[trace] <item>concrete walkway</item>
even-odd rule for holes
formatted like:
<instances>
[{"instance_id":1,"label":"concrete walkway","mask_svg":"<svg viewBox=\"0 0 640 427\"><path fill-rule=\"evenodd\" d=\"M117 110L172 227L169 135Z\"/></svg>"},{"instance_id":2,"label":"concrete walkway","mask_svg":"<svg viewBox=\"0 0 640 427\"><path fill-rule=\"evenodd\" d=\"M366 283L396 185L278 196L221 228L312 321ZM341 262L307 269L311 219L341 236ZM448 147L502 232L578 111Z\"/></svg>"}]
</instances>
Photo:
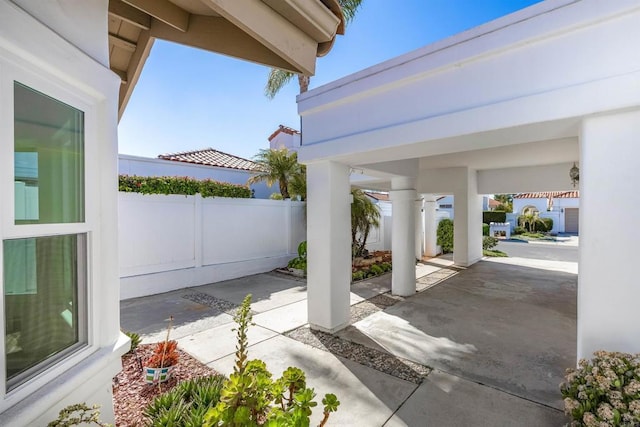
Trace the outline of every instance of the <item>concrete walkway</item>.
<instances>
[{"instance_id":1,"label":"concrete walkway","mask_svg":"<svg viewBox=\"0 0 640 427\"><path fill-rule=\"evenodd\" d=\"M419 294L408 298L390 297L390 275L354 284L351 291L352 325L334 336L310 332L305 326L307 301L304 281L276 273L269 273L147 297L123 301L121 305L121 328L141 333L146 343L164 339L167 318L173 314L175 326L172 336L184 350L221 373L229 374L232 370L236 342L232 314L247 293L253 294L254 325L249 330L249 357L263 359L275 377L291 365L306 371L308 383L318 394L335 393L341 402L340 410L330 418L330 426L557 426L568 422L562 413L558 387L564 368L575 364L575 274L484 262L465 269L454 269L445 258L417 265ZM320 414L316 409L311 425L319 424Z\"/></svg>"}]
</instances>

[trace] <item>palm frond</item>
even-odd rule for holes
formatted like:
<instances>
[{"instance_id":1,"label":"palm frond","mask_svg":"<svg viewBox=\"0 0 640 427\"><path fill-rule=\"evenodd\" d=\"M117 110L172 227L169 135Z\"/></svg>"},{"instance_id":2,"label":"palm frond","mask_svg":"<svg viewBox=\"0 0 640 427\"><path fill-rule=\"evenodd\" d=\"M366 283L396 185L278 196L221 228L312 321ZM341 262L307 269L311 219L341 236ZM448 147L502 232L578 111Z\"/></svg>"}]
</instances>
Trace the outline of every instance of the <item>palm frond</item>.
<instances>
[{"instance_id":1,"label":"palm frond","mask_svg":"<svg viewBox=\"0 0 640 427\"><path fill-rule=\"evenodd\" d=\"M273 99L278 92L288 83L294 78L295 74L291 72L279 69L273 68L270 71L267 82L264 89L265 96L270 99Z\"/></svg>"},{"instance_id":2,"label":"palm frond","mask_svg":"<svg viewBox=\"0 0 640 427\"><path fill-rule=\"evenodd\" d=\"M339 0L338 2L341 8L344 17L345 23L346 27L354 18L361 5L363 0Z\"/></svg>"}]
</instances>

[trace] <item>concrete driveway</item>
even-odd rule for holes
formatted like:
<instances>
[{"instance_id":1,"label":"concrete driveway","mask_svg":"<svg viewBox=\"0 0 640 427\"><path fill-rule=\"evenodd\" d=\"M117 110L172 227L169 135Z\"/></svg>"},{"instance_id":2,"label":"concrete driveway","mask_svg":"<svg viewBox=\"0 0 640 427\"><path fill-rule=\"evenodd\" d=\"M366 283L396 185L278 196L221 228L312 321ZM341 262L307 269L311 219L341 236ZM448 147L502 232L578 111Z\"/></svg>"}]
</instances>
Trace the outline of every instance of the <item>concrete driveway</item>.
<instances>
[{"instance_id":1,"label":"concrete driveway","mask_svg":"<svg viewBox=\"0 0 640 427\"><path fill-rule=\"evenodd\" d=\"M390 275L358 283L351 288L352 326L334 335L311 332L306 325L306 290L304 282L273 273L264 274L165 294L122 301L122 329L144 332L145 342L161 339L166 324L163 319L173 313L178 325L173 335L182 348L221 373L229 374L233 368L235 345L232 318L233 311L246 293L254 293L254 323L249 334L249 357L263 359L275 376L290 366L300 366L307 374L308 382L320 396L328 392L336 393L342 402L340 410L330 418L330 425L349 426L559 426L568 421L562 413L558 386L565 368L575 364L576 317L576 275L552 269L534 268L484 261L466 269L452 268L445 258L417 265L419 293L409 298L390 297ZM317 425L319 414L314 414L313 420Z\"/></svg>"}]
</instances>

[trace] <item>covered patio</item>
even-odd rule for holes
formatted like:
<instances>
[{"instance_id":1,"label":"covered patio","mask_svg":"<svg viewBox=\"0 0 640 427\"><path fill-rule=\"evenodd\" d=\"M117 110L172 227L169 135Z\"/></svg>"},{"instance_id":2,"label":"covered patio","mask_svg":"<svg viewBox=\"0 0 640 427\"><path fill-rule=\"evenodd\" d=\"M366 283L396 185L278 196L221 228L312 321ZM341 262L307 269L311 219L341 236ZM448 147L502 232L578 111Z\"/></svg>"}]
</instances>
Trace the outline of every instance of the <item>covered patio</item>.
<instances>
[{"instance_id":1,"label":"covered patio","mask_svg":"<svg viewBox=\"0 0 640 427\"><path fill-rule=\"evenodd\" d=\"M392 294L403 296L416 294L415 260L432 254L435 247L435 194L453 194L455 202L454 262L459 268L472 266L481 259L481 194L573 190L569 172L574 163L580 168L580 271L577 299L577 358L588 357L596 350L640 352L637 302L640 298L633 265L638 232L628 228L640 199L635 187L640 175L635 160L640 152L640 55L632 41L640 37L640 7L636 1L628 0L604 4L596 0L553 0L540 3L510 15L362 71L301 95L298 99L302 130L302 146L298 158L308 166L308 296L309 322L315 330L335 332L349 326L350 243L349 238L349 187L354 186L389 191L393 206L393 263ZM612 205L620 207L615 221L606 219ZM460 304L459 296L451 293L449 303ZM424 317L437 314L425 306ZM615 237L615 251L610 250Z\"/></svg>"}]
</instances>

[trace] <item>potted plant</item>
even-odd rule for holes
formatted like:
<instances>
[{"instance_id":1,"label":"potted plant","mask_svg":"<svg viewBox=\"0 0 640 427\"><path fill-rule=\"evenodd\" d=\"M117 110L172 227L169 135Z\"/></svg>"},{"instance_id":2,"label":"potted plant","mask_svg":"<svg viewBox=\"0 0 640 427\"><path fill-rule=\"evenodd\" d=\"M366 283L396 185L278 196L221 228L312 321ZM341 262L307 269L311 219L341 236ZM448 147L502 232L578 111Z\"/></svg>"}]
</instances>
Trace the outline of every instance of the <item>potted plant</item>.
<instances>
[{"instance_id":1,"label":"potted plant","mask_svg":"<svg viewBox=\"0 0 640 427\"><path fill-rule=\"evenodd\" d=\"M169 340L169 336L173 317L170 316L166 339L164 341L157 343L153 353L146 361L144 365L143 371L145 382L151 384L156 383L160 383L168 381L171 375L172 370L178 364L179 355L177 348L177 342L174 340Z\"/></svg>"}]
</instances>

